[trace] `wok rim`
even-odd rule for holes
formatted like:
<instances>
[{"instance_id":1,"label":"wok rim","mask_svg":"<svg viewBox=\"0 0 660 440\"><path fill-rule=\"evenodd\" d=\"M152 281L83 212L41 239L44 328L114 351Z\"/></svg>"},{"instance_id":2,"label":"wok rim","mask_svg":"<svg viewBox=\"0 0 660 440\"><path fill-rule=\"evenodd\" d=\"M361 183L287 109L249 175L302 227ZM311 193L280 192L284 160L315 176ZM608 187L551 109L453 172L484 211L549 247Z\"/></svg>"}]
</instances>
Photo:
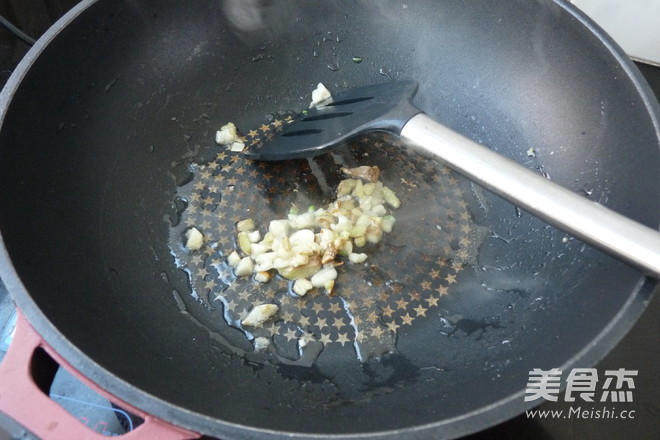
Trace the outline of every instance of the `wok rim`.
<instances>
[{"instance_id":1,"label":"wok rim","mask_svg":"<svg viewBox=\"0 0 660 440\"><path fill-rule=\"evenodd\" d=\"M118 399L145 413L177 426L203 434L215 436L237 436L249 438L273 438L318 439L322 438L363 439L371 438L392 439L416 439L425 434L440 438L456 438L483 430L515 417L542 402L524 402L525 389L491 404L459 416L430 423L392 430L341 434L288 432L253 427L229 422L201 414L173 404L144 391L117 376L97 363L67 339L36 304L15 270L0 231L0 276L10 295L29 323L47 344L78 373ZM659 282L640 274L640 279L619 312L591 342L560 367L566 369L582 366L592 366L604 358L610 350L618 344L638 320L656 291L660 291ZM653 124L660 149L660 106L646 81L632 61L611 37L590 18L575 6L565 0L549 0L570 14L603 44L631 81L642 100ZM99 0L82 0L55 23L39 38L14 70L0 94L0 132L13 97L36 59L62 31Z\"/></svg>"}]
</instances>

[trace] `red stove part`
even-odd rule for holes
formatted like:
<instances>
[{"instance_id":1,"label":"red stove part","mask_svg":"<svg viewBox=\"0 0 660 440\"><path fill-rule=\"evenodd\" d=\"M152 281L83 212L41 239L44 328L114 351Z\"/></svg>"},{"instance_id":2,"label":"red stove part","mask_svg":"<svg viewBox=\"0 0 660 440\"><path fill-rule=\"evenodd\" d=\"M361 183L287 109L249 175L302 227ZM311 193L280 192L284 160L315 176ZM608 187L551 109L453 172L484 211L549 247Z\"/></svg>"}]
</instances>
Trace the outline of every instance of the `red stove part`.
<instances>
[{"instance_id":1,"label":"red stove part","mask_svg":"<svg viewBox=\"0 0 660 440\"><path fill-rule=\"evenodd\" d=\"M132 440L142 439L179 440L199 438L199 434L191 432L156 418L118 400L77 372L55 352L50 348L24 317L21 312L17 310L17 320L14 338L0 366L0 411L12 418L41 438L52 440L86 439L95 440L107 439L107 437L88 428L45 394L36 383L31 373L33 369L34 354L40 348L46 351L54 360L77 378L96 392L144 419L144 423L132 431L122 435L121 439Z\"/></svg>"}]
</instances>

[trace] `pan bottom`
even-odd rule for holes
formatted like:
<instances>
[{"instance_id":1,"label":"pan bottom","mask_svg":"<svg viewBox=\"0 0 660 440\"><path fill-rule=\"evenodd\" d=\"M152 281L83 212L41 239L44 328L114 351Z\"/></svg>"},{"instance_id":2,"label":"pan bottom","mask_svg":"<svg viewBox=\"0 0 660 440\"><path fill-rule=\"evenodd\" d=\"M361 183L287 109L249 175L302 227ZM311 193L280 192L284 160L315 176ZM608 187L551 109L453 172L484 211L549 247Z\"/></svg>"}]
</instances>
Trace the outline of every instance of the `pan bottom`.
<instances>
[{"instance_id":1,"label":"pan bottom","mask_svg":"<svg viewBox=\"0 0 660 440\"><path fill-rule=\"evenodd\" d=\"M190 293L175 292L177 303L186 308L182 295L190 295L201 305L202 316L190 316L208 325L227 350L258 362L271 362L310 367L326 346L334 346L363 361L395 351L398 330L428 316L454 289L464 268L475 264L479 246L488 231L473 221L457 178L448 168L410 153L391 135L375 133L355 139L331 154L311 159L277 163L255 162L245 159L240 152L222 151L209 162L191 164L193 179L178 188L175 203L182 208L172 222L170 248L178 267L185 272L190 284ZM286 217L292 206L302 210L323 205L334 199L341 176L340 167L379 166L384 184L395 190L402 203L392 214L397 218L393 231L376 244L367 244L362 251L370 256L365 264L343 263L332 296L314 288L302 298L291 291L291 282L279 276L266 283L236 277L227 261L227 256L236 249L236 223L247 218L254 219L259 230L266 230L270 220ZM244 329L239 323L252 308L265 303L276 303L279 308L279 316L256 329ZM205 236L204 246L196 252L185 247L185 234L193 226ZM249 143L274 131L279 124L276 120L254 131ZM270 343L266 351L255 347L265 339Z\"/></svg>"}]
</instances>

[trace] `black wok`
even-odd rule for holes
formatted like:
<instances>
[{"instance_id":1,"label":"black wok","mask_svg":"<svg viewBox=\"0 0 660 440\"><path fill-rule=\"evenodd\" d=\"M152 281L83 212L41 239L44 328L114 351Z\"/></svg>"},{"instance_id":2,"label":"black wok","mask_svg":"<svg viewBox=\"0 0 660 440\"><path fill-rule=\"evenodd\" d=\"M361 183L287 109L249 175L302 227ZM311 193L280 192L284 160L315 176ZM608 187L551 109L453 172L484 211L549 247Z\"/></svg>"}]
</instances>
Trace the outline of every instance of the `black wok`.
<instances>
[{"instance_id":1,"label":"black wok","mask_svg":"<svg viewBox=\"0 0 660 440\"><path fill-rule=\"evenodd\" d=\"M246 131L286 112L306 108L310 91L320 82L335 90L388 80L411 79L421 83L416 104L444 124L643 224L657 228L660 221L660 142L658 106L636 68L603 32L566 3L549 1L288 2L282 1L85 1L47 33L13 75L3 95L0 148L0 229L4 246L0 256L0 272L18 306L49 345L83 376L140 410L193 431L225 438L311 437L317 435L450 438L473 432L514 416L536 403L523 400L529 370L591 366L614 346L641 313L656 284L635 269L590 248L458 177L451 181L478 238L472 254L435 306L392 334L392 351L359 361L351 344L326 344L311 363L298 362L290 355L265 359L251 355L249 339L223 321L223 307L210 308L174 255L170 238L185 214L179 194L199 177L200 165L218 162L219 147L212 140L216 129L231 120ZM275 172L280 179L264 182L265 188L279 187L283 203L268 205L275 211L285 206L292 181L312 181L334 164L293 162ZM401 178L417 177L431 187L438 184L441 171L387 149L382 158L372 151L370 158L401 165ZM401 226L434 228L427 213L412 212L402 216ZM411 262L444 256L430 245L406 256ZM355 162L368 160L357 142L345 152ZM461 245L449 240L447 253ZM220 206L217 218L229 218Z\"/></svg>"}]
</instances>

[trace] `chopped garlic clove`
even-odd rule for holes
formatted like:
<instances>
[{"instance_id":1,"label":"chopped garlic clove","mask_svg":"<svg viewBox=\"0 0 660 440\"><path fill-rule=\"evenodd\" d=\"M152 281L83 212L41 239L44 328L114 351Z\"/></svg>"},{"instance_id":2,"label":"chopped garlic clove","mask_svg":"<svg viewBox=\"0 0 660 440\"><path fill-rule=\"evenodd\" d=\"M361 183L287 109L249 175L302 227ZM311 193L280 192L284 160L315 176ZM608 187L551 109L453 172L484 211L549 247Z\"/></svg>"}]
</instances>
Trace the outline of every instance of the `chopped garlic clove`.
<instances>
[{"instance_id":1,"label":"chopped garlic clove","mask_svg":"<svg viewBox=\"0 0 660 440\"><path fill-rule=\"evenodd\" d=\"M288 266L292 266L294 268L300 267L305 265L308 264L309 260L309 256L305 255L298 254L294 254L294 256L288 259L285 264Z\"/></svg>"},{"instance_id":2,"label":"chopped garlic clove","mask_svg":"<svg viewBox=\"0 0 660 440\"><path fill-rule=\"evenodd\" d=\"M227 262L231 267L235 268L240 262L242 258L241 257L236 251L233 251L227 258Z\"/></svg>"},{"instance_id":3,"label":"chopped garlic clove","mask_svg":"<svg viewBox=\"0 0 660 440\"><path fill-rule=\"evenodd\" d=\"M202 234L199 230L194 227L189 228L185 234L186 242L185 246L190 250L194 251L198 250L202 248L204 242L204 238Z\"/></svg>"},{"instance_id":4,"label":"chopped garlic clove","mask_svg":"<svg viewBox=\"0 0 660 440\"><path fill-rule=\"evenodd\" d=\"M240 261L235 268L235 275L238 277L242 277L251 275L254 271L254 266L251 257L243 257Z\"/></svg>"},{"instance_id":5,"label":"chopped garlic clove","mask_svg":"<svg viewBox=\"0 0 660 440\"><path fill-rule=\"evenodd\" d=\"M269 224L269 229L268 227L269 232L273 234L276 237L285 237L289 235L290 226L288 220L272 220Z\"/></svg>"},{"instance_id":6,"label":"chopped garlic clove","mask_svg":"<svg viewBox=\"0 0 660 440\"><path fill-rule=\"evenodd\" d=\"M325 250L321 258L321 263L324 264L328 264L334 261L336 257L337 253L337 248L332 244L331 243Z\"/></svg>"},{"instance_id":7,"label":"chopped garlic clove","mask_svg":"<svg viewBox=\"0 0 660 440\"><path fill-rule=\"evenodd\" d=\"M400 201L393 190L385 186L384 185L382 189L384 201L394 208L396 208L400 207L401 202Z\"/></svg>"},{"instance_id":8,"label":"chopped garlic clove","mask_svg":"<svg viewBox=\"0 0 660 440\"><path fill-rule=\"evenodd\" d=\"M270 252L265 252L255 256L255 262L258 264L262 264L270 262L271 263L273 262L277 255L275 252L269 251Z\"/></svg>"},{"instance_id":9,"label":"chopped garlic clove","mask_svg":"<svg viewBox=\"0 0 660 440\"><path fill-rule=\"evenodd\" d=\"M365 262L367 258L367 254L363 253L350 253L348 256L349 261L353 263L358 264Z\"/></svg>"},{"instance_id":10,"label":"chopped garlic clove","mask_svg":"<svg viewBox=\"0 0 660 440\"><path fill-rule=\"evenodd\" d=\"M377 204L371 208L370 213L375 216L379 217L383 217L387 212L385 207L381 204Z\"/></svg>"},{"instance_id":11,"label":"chopped garlic clove","mask_svg":"<svg viewBox=\"0 0 660 440\"><path fill-rule=\"evenodd\" d=\"M389 215L388 215L384 217L383 216L383 220L381 224L381 227L385 233L390 233L392 230L396 220L393 216Z\"/></svg>"},{"instance_id":12,"label":"chopped garlic clove","mask_svg":"<svg viewBox=\"0 0 660 440\"><path fill-rule=\"evenodd\" d=\"M244 231L249 232L255 230L256 226L254 220L250 219L245 219L238 222L237 221L236 227L239 232L243 232Z\"/></svg>"},{"instance_id":13,"label":"chopped garlic clove","mask_svg":"<svg viewBox=\"0 0 660 440\"><path fill-rule=\"evenodd\" d=\"M337 272L334 266L328 265L325 266L319 271L313 275L310 281L314 287L325 287L327 282L335 280L337 276Z\"/></svg>"},{"instance_id":14,"label":"chopped garlic clove","mask_svg":"<svg viewBox=\"0 0 660 440\"><path fill-rule=\"evenodd\" d=\"M289 242L291 246L302 245L309 245L314 243L315 239L314 232L310 229L300 229L289 236Z\"/></svg>"},{"instance_id":15,"label":"chopped garlic clove","mask_svg":"<svg viewBox=\"0 0 660 440\"><path fill-rule=\"evenodd\" d=\"M266 271L261 271L256 273L255 278L256 281L261 283L265 283L269 281L270 281L271 277L270 273Z\"/></svg>"},{"instance_id":16,"label":"chopped garlic clove","mask_svg":"<svg viewBox=\"0 0 660 440\"><path fill-rule=\"evenodd\" d=\"M252 243L256 243L260 241L261 239L261 234L258 230L254 230L247 233L249 241Z\"/></svg>"},{"instance_id":17,"label":"chopped garlic clove","mask_svg":"<svg viewBox=\"0 0 660 440\"><path fill-rule=\"evenodd\" d=\"M351 194L356 184L356 180L352 179L345 179L345 180L340 181L338 186L337 191L338 196L343 196Z\"/></svg>"},{"instance_id":18,"label":"chopped garlic clove","mask_svg":"<svg viewBox=\"0 0 660 440\"><path fill-rule=\"evenodd\" d=\"M252 242L251 242L249 237L248 232L242 231L244 232L239 232L237 235L237 242L240 250L242 251L244 255L250 255Z\"/></svg>"},{"instance_id":19,"label":"chopped garlic clove","mask_svg":"<svg viewBox=\"0 0 660 440\"><path fill-rule=\"evenodd\" d=\"M272 304L260 304L262 305L255 306L242 321L242 325L253 327L258 327L273 317L278 313L279 309L278 305Z\"/></svg>"},{"instance_id":20,"label":"chopped garlic clove","mask_svg":"<svg viewBox=\"0 0 660 440\"><path fill-rule=\"evenodd\" d=\"M229 145L240 140L235 123L230 122L220 128L216 133L215 142L221 145Z\"/></svg>"},{"instance_id":21,"label":"chopped garlic clove","mask_svg":"<svg viewBox=\"0 0 660 440\"><path fill-rule=\"evenodd\" d=\"M230 151L235 152L240 152L244 151L245 147L245 145L243 142L239 141L234 141L236 142L232 142L230 146Z\"/></svg>"},{"instance_id":22,"label":"chopped garlic clove","mask_svg":"<svg viewBox=\"0 0 660 440\"><path fill-rule=\"evenodd\" d=\"M339 255L346 256L350 255L353 251L353 244L350 240L346 240L340 250L338 251Z\"/></svg>"},{"instance_id":23,"label":"chopped garlic clove","mask_svg":"<svg viewBox=\"0 0 660 440\"><path fill-rule=\"evenodd\" d=\"M268 247L260 243L251 243L250 247L250 251L249 255L256 261L257 261L257 257L269 251Z\"/></svg>"},{"instance_id":24,"label":"chopped garlic clove","mask_svg":"<svg viewBox=\"0 0 660 440\"><path fill-rule=\"evenodd\" d=\"M312 92L312 101L309 107L311 108L316 107L327 102L331 100L332 97L330 91L321 83L319 83L316 88Z\"/></svg>"},{"instance_id":25,"label":"chopped garlic clove","mask_svg":"<svg viewBox=\"0 0 660 440\"><path fill-rule=\"evenodd\" d=\"M312 212L307 212L299 215L289 214L288 219L289 217L290 226L295 229L304 229L313 228L315 225L315 214Z\"/></svg>"},{"instance_id":26,"label":"chopped garlic clove","mask_svg":"<svg viewBox=\"0 0 660 440\"><path fill-rule=\"evenodd\" d=\"M367 242L375 244L379 242L382 238L383 234L383 230L380 228L376 226L370 226L367 230L366 234L364 236Z\"/></svg>"},{"instance_id":27,"label":"chopped garlic clove","mask_svg":"<svg viewBox=\"0 0 660 440\"><path fill-rule=\"evenodd\" d=\"M295 294L299 296L303 296L310 290L314 287L312 283L307 279L303 278L299 278L293 283L292 290Z\"/></svg>"},{"instance_id":28,"label":"chopped garlic clove","mask_svg":"<svg viewBox=\"0 0 660 440\"><path fill-rule=\"evenodd\" d=\"M294 280L302 278L307 278L314 275L319 272L321 267L319 262L314 261L302 266L297 267L289 266L283 267L278 269L279 274L283 277L290 280Z\"/></svg>"},{"instance_id":29,"label":"chopped garlic clove","mask_svg":"<svg viewBox=\"0 0 660 440\"><path fill-rule=\"evenodd\" d=\"M269 232L265 233L267 234L264 234L261 244L266 245L264 246L272 247L273 242L275 238L273 234Z\"/></svg>"},{"instance_id":30,"label":"chopped garlic clove","mask_svg":"<svg viewBox=\"0 0 660 440\"><path fill-rule=\"evenodd\" d=\"M334 294L335 280L328 280L324 285L325 291L326 289L326 294L331 296Z\"/></svg>"}]
</instances>

